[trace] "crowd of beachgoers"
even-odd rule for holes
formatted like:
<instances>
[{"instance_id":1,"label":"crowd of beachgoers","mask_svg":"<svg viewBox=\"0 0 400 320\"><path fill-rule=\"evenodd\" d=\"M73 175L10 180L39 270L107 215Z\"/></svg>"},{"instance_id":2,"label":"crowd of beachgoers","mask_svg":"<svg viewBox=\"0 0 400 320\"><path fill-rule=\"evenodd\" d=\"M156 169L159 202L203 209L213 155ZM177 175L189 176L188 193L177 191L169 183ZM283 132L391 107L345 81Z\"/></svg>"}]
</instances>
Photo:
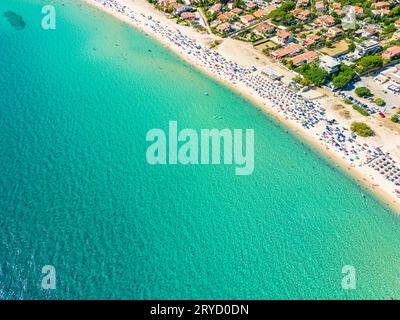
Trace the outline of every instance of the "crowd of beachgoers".
<instances>
[{"instance_id":1,"label":"crowd of beachgoers","mask_svg":"<svg viewBox=\"0 0 400 320\"><path fill-rule=\"evenodd\" d=\"M271 78L266 73L262 72L254 72L248 76L244 77L243 81L246 85L254 90L254 92L262 98L268 100L274 108L276 108L288 118L298 123L301 123L304 128L314 127L318 123L325 117L325 109L320 106L317 102L312 102L304 98L301 95L294 92L288 87L284 85L278 80Z\"/></svg>"},{"instance_id":2,"label":"crowd of beachgoers","mask_svg":"<svg viewBox=\"0 0 400 320\"><path fill-rule=\"evenodd\" d=\"M119 3L118 0L94 0L111 9L115 10L119 13L124 15L129 18L133 22L141 24L142 27L148 27L145 29L151 29L152 32L168 40L173 45L184 51L187 56L192 60L201 65L219 77L232 82L239 81L242 77L251 72L251 69L240 67L237 63L227 60L217 52L212 50L209 50L189 37L181 33L180 30L173 30L163 25L151 16L143 14L138 14L131 10L126 6Z\"/></svg>"},{"instance_id":3,"label":"crowd of beachgoers","mask_svg":"<svg viewBox=\"0 0 400 320\"><path fill-rule=\"evenodd\" d=\"M335 150L353 167L357 166L361 167L367 165L381 174L388 181L393 184L394 193L400 198L400 171L400 167L393 158L379 148L358 142L357 135L344 126L337 124L336 120L327 118L326 111L318 102L305 99L302 95L293 91L286 85L265 73L254 68L245 68L232 61L225 59L221 54L198 43L193 39L183 34L180 30L170 28L151 16L143 13L139 14L116 0L93 0L98 3L126 17L146 31L164 39L181 52L190 60L200 65L219 78L227 81L232 84L243 84L262 100L267 102L287 119L292 121L306 129L312 130L319 140L329 148Z\"/></svg>"},{"instance_id":4,"label":"crowd of beachgoers","mask_svg":"<svg viewBox=\"0 0 400 320\"><path fill-rule=\"evenodd\" d=\"M396 166L396 163L389 154L385 154L380 148L357 142L357 135L344 126L339 125L335 119L329 119L326 115L325 109L317 102L313 102L306 99L300 94L294 92L280 81L263 72L255 72L244 78L244 83L251 88L261 97L270 101L272 106L285 116L286 118L301 124L303 128L308 129L313 128L320 141L331 147L335 148L352 166L362 166L366 164L380 173L397 186L400 186L400 167Z\"/></svg>"}]
</instances>

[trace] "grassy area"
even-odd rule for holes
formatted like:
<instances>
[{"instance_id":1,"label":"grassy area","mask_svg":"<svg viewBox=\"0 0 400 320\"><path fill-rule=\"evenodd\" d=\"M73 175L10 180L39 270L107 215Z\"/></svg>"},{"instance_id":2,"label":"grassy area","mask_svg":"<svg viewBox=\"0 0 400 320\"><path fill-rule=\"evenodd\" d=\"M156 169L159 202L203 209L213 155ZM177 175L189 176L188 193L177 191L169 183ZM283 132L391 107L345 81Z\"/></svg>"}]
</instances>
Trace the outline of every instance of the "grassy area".
<instances>
[{"instance_id":1,"label":"grassy area","mask_svg":"<svg viewBox=\"0 0 400 320\"><path fill-rule=\"evenodd\" d=\"M319 50L320 52L325 53L330 56L332 57L336 57L347 52L348 50L348 44L346 40L342 40L338 42L333 44L332 47L325 47Z\"/></svg>"},{"instance_id":2,"label":"grassy area","mask_svg":"<svg viewBox=\"0 0 400 320\"><path fill-rule=\"evenodd\" d=\"M276 48L277 46L274 42L270 41L266 41L268 42L265 42L259 45L254 46L256 49L262 51L266 49L268 50L272 50Z\"/></svg>"}]
</instances>

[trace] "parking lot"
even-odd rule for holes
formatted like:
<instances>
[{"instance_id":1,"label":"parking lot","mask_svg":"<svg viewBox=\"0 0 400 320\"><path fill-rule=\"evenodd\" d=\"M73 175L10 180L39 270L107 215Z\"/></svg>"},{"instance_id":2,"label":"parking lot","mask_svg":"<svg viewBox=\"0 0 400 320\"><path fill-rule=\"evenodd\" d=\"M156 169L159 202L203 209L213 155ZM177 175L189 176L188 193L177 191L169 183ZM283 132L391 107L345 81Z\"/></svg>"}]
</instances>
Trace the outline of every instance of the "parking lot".
<instances>
[{"instance_id":1,"label":"parking lot","mask_svg":"<svg viewBox=\"0 0 400 320\"><path fill-rule=\"evenodd\" d=\"M365 110L370 114L373 114L381 112L385 112L385 111L387 107L386 106L382 107L377 106L373 101L370 101L374 99L366 99L358 97L355 93L353 88L352 90L344 91L340 92L339 95L341 98L350 100L353 104L357 105ZM365 85L361 85L359 81L356 86L356 87L367 86Z\"/></svg>"},{"instance_id":2,"label":"parking lot","mask_svg":"<svg viewBox=\"0 0 400 320\"><path fill-rule=\"evenodd\" d=\"M383 84L378 81L375 76L370 76L368 77L361 77L361 81L355 84L358 87L364 86L369 88L376 98L379 97L383 99L386 103L387 110L390 111L390 109L394 107L396 108L400 107L399 98L400 100L400 94L392 91L387 88L391 85L391 80Z\"/></svg>"}]
</instances>

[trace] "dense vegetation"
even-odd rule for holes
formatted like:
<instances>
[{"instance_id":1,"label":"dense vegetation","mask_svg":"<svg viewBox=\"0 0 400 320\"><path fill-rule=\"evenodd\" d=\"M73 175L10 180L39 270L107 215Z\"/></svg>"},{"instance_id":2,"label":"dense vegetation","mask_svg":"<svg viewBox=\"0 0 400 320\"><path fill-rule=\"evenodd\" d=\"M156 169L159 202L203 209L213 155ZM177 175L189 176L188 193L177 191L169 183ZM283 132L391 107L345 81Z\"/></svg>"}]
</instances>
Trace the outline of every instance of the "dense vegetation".
<instances>
[{"instance_id":1,"label":"dense vegetation","mask_svg":"<svg viewBox=\"0 0 400 320\"><path fill-rule=\"evenodd\" d=\"M332 83L336 88L341 89L345 88L351 81L356 75L356 72L350 67L342 63L339 70L339 73L332 78Z\"/></svg>"},{"instance_id":2,"label":"dense vegetation","mask_svg":"<svg viewBox=\"0 0 400 320\"><path fill-rule=\"evenodd\" d=\"M383 64L383 59L381 56L377 55L372 55L368 56L365 56L360 59L357 64L358 64L359 67L361 72L369 71L370 70L381 67Z\"/></svg>"},{"instance_id":3,"label":"dense vegetation","mask_svg":"<svg viewBox=\"0 0 400 320\"><path fill-rule=\"evenodd\" d=\"M293 19L294 18L292 13L289 13L296 7L296 3L292 1L288 1L283 3L280 7L275 10L271 11L268 17L275 22L287 24L291 24L290 23Z\"/></svg>"},{"instance_id":4,"label":"dense vegetation","mask_svg":"<svg viewBox=\"0 0 400 320\"><path fill-rule=\"evenodd\" d=\"M308 63L310 64L304 64L295 70L299 73L307 80L311 83L317 86L321 86L327 81L328 77L328 73L313 63Z\"/></svg>"}]
</instances>

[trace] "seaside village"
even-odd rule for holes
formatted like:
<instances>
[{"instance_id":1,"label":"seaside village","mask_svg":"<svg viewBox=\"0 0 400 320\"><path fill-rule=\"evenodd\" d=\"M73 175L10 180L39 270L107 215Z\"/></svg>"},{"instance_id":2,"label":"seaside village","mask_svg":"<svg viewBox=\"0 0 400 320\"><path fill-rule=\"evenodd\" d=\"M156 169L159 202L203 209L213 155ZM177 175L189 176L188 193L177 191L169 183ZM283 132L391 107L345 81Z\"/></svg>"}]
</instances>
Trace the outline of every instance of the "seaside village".
<instances>
[{"instance_id":1,"label":"seaside village","mask_svg":"<svg viewBox=\"0 0 400 320\"><path fill-rule=\"evenodd\" d=\"M288 83L282 81L279 72L259 70L255 67L244 67L226 58L213 47L203 45L182 32L179 28L172 28L169 23L162 22L146 12L139 13L116 0L92 0L103 6L125 16L143 30L163 39L190 61L235 86L244 86L254 96L297 127L307 131L324 147L331 150L351 167L358 168L375 182L374 186L389 190L395 197L400 198L400 165L397 158L382 145L377 145L370 137L375 135L370 120L381 121L380 126L390 126L400 132L400 4L396 2L376 2L369 0L316 1L304 0L290 1L274 0L270 2L239 0L230 1L170 0L151 0L151 4L177 23L193 27L204 33L215 34L221 41L230 37L251 43L255 49L294 76ZM324 90L345 106L341 111L343 116L339 122L320 100L308 98L306 94L310 88ZM354 109L351 114L358 114L357 120L341 121L348 116L348 108ZM399 145L400 141L388 141L388 146ZM357 121L361 116L365 121Z\"/></svg>"}]
</instances>

